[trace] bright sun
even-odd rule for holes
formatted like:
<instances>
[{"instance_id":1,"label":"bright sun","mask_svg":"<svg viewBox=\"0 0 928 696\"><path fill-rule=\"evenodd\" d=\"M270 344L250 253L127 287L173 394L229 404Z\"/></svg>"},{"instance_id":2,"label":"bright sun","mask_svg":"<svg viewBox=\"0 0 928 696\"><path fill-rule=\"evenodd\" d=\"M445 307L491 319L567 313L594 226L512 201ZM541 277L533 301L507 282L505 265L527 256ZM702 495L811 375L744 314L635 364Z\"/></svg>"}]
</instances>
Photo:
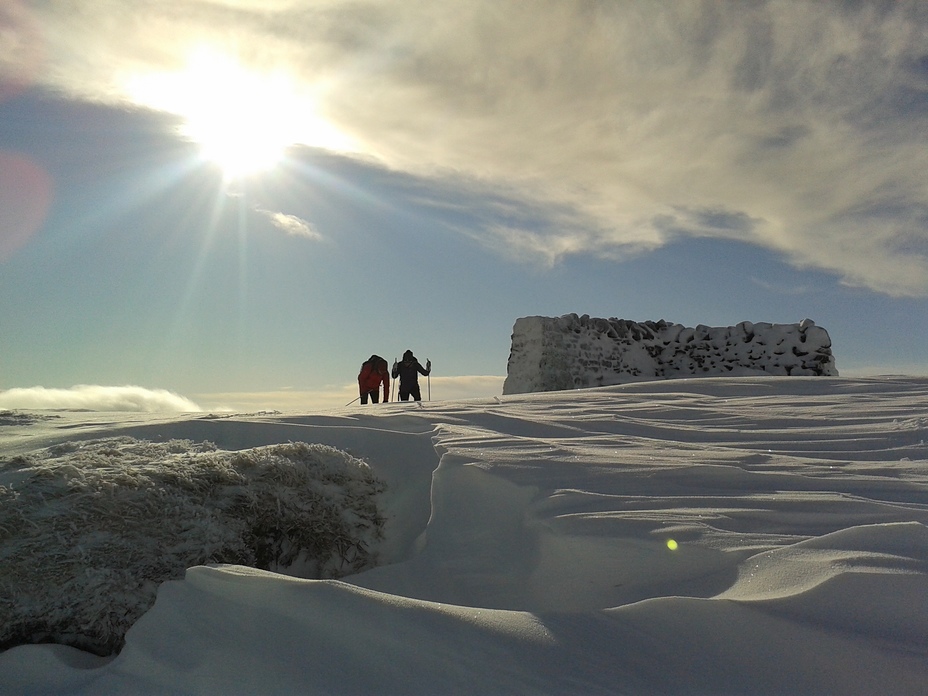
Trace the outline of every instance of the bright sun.
<instances>
[{"instance_id":1,"label":"bright sun","mask_svg":"<svg viewBox=\"0 0 928 696\"><path fill-rule=\"evenodd\" d=\"M246 68L222 53L201 49L194 53L183 71L138 77L131 80L129 90L134 99L148 106L176 113L186 119L181 134L200 145L203 157L221 167L226 177L237 178L270 169L280 161L289 145L300 143L337 150L351 150L351 142L330 124L320 119L315 112L315 102L285 73L257 73Z\"/></svg>"}]
</instances>

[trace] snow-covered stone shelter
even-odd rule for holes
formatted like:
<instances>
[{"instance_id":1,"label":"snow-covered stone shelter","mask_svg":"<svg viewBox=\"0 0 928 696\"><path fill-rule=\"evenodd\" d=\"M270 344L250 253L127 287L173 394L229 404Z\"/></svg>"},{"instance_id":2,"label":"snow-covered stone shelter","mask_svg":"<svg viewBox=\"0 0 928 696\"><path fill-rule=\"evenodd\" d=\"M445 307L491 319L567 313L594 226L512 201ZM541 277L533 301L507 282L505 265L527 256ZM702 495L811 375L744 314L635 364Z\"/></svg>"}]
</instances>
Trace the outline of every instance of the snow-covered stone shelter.
<instances>
[{"instance_id":1,"label":"snow-covered stone shelter","mask_svg":"<svg viewBox=\"0 0 928 696\"><path fill-rule=\"evenodd\" d=\"M710 327L702 325L692 328L664 321L637 322L613 318L606 319L569 314L556 318L536 316L518 318L514 325L511 348L503 394L512 394L604 386L636 381L690 377L733 376L838 376L828 331L808 319L794 324L751 323L747 321L728 327Z\"/></svg>"}]
</instances>

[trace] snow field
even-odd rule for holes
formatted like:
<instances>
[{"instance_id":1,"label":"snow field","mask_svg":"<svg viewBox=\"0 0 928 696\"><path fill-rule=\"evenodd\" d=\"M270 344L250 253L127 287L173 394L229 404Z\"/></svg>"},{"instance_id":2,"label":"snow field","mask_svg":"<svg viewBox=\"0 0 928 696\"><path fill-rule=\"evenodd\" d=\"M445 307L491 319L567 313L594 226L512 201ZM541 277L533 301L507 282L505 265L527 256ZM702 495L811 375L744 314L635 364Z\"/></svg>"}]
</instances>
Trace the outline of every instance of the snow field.
<instances>
[{"instance_id":1,"label":"snow field","mask_svg":"<svg viewBox=\"0 0 928 696\"><path fill-rule=\"evenodd\" d=\"M603 388L422 405L392 404L315 414L189 418L87 428L82 437L209 440L227 452L295 440L324 443L365 461L387 485L378 498L385 520L379 566L336 580L309 580L233 565L191 567L184 578L161 583L156 603L130 628L121 654L108 661L61 646L23 646L0 653L0 693L116 694L120 693L495 694L922 694L928 679L928 619L923 598L928 587L928 380L917 378L713 378L643 382ZM35 443L74 437L52 421L33 423Z\"/></svg>"}]
</instances>

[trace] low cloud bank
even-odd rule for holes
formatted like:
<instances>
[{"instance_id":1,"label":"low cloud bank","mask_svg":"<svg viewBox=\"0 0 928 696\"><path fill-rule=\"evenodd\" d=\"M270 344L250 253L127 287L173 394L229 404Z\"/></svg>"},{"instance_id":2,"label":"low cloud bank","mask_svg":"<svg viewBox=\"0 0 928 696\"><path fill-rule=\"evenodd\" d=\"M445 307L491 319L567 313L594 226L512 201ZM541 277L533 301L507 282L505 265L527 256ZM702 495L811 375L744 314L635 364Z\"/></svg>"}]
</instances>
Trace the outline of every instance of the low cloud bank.
<instances>
[{"instance_id":1,"label":"low cloud bank","mask_svg":"<svg viewBox=\"0 0 928 696\"><path fill-rule=\"evenodd\" d=\"M232 392L195 394L196 398L208 411L246 411L277 410L290 411L325 410L357 404L358 387L356 382L338 385L328 385L315 390L293 390L285 389L261 392ZM424 377L419 378L423 400L458 400L489 397L501 394L505 376L489 375L431 377L430 382ZM398 382L391 379L391 400L396 400L398 391Z\"/></svg>"},{"instance_id":2,"label":"low cloud bank","mask_svg":"<svg viewBox=\"0 0 928 696\"><path fill-rule=\"evenodd\" d=\"M202 410L196 403L180 395L161 389L152 389L136 386L117 386L77 385L68 389L40 387L16 388L0 392L0 408L11 409L60 409L102 411L152 412L193 412Z\"/></svg>"},{"instance_id":3,"label":"low cloud bank","mask_svg":"<svg viewBox=\"0 0 928 696\"><path fill-rule=\"evenodd\" d=\"M260 392L236 392L196 394L197 401L163 389L152 389L136 386L77 385L70 388L49 388L43 387L15 388L0 392L0 409L60 409L98 411L147 412L253 411L273 409L280 410L307 410L340 408L353 402L358 395L356 382L342 385L330 385L317 390L298 391L285 389ZM432 377L430 382L421 377L420 384L423 400L456 400L490 397L501 394L505 376L487 375ZM396 399L398 384L395 380L391 382L391 401Z\"/></svg>"},{"instance_id":4,"label":"low cloud bank","mask_svg":"<svg viewBox=\"0 0 928 696\"><path fill-rule=\"evenodd\" d=\"M465 376L431 377L431 397L446 400L455 400L495 396L501 394L505 376L489 375L471 375ZM426 380L422 379L419 384L422 388L423 398L427 397Z\"/></svg>"}]
</instances>

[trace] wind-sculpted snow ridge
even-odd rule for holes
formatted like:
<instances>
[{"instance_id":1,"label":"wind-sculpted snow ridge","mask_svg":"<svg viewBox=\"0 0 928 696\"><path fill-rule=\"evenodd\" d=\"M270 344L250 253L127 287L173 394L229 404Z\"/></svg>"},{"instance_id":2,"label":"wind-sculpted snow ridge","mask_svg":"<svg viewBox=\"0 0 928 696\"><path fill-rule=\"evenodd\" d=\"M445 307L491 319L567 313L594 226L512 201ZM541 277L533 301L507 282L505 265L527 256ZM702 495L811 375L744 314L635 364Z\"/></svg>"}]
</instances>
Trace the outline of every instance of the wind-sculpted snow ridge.
<instances>
[{"instance_id":1,"label":"wind-sculpted snow ridge","mask_svg":"<svg viewBox=\"0 0 928 696\"><path fill-rule=\"evenodd\" d=\"M23 426L31 425L39 421L57 418L58 416L47 414L40 414L24 412L12 410L0 410L0 427L5 426L14 426L18 425Z\"/></svg>"},{"instance_id":2,"label":"wind-sculpted snow ridge","mask_svg":"<svg viewBox=\"0 0 928 696\"><path fill-rule=\"evenodd\" d=\"M304 694L703 694L923 696L928 678L928 387L926 378L717 377L643 382L602 388L507 396L498 399L383 405L318 414L252 416L108 426L94 435L208 439L227 449L303 439L338 447L366 460L387 486L379 498L385 516L382 565L338 580L305 580L233 565L192 566L183 578L162 583L155 605L129 630L123 651L109 662L60 646L22 646L0 653L0 693L34 695L299 693Z\"/></svg>"},{"instance_id":3,"label":"wind-sculpted snow ridge","mask_svg":"<svg viewBox=\"0 0 928 696\"><path fill-rule=\"evenodd\" d=\"M643 380L687 377L769 375L782 376L837 376L828 333L808 319L796 324L742 323L732 327L710 327L702 325L692 328L663 321L641 323L627 320L592 318L587 315L568 314L557 318L535 316L519 318L513 327L512 343L503 393L510 394L604 386Z\"/></svg>"},{"instance_id":4,"label":"wind-sculpted snow ridge","mask_svg":"<svg viewBox=\"0 0 928 696\"><path fill-rule=\"evenodd\" d=\"M312 577L336 577L371 566L383 521L375 503L382 486L364 463L330 447L300 443L280 444L236 452L220 451L212 444L179 440L157 443L124 437L61 444L34 454L0 461L0 641L0 645L47 641L75 645L105 655L121 648L126 630L153 604L159 583L182 577L187 567L207 563L226 562Z\"/></svg>"}]
</instances>

